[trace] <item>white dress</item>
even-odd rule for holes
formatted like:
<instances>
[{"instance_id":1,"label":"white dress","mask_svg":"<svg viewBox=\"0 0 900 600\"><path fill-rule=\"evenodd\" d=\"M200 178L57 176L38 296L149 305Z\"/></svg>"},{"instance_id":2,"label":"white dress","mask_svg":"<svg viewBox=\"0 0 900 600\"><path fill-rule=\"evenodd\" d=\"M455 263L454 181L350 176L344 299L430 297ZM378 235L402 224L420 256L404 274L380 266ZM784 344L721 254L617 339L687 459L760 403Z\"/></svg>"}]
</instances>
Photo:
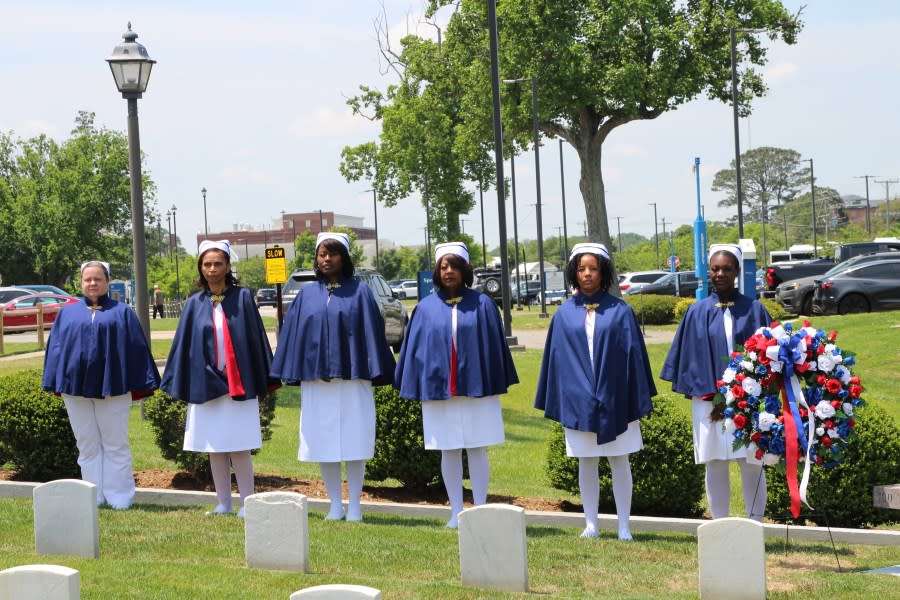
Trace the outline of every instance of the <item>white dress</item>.
<instances>
[{"instance_id":1,"label":"white dress","mask_svg":"<svg viewBox=\"0 0 900 600\"><path fill-rule=\"evenodd\" d=\"M451 450L465 448L478 448L503 443L505 438L500 399L498 395L480 397L454 396L445 400L422 400L423 433L425 448L435 450ZM457 305L453 304L451 312L451 333L453 346L457 347Z\"/></svg>"},{"instance_id":2,"label":"white dress","mask_svg":"<svg viewBox=\"0 0 900 600\"><path fill-rule=\"evenodd\" d=\"M374 456L376 418L372 384L369 380L353 379L355 380L305 381L301 383L300 441L298 459L304 462L334 462L368 460Z\"/></svg>"},{"instance_id":3,"label":"white dress","mask_svg":"<svg viewBox=\"0 0 900 600\"><path fill-rule=\"evenodd\" d=\"M639 451L643 446L639 419L629 423L627 429L614 440L603 444L597 444L597 433L574 430L564 427L567 456L576 457L619 456ZM596 312L588 309L585 320L585 330L591 365L593 363L593 338Z\"/></svg>"},{"instance_id":4,"label":"white dress","mask_svg":"<svg viewBox=\"0 0 900 600\"><path fill-rule=\"evenodd\" d=\"M692 400L692 413L694 456L696 464L704 464L714 460L733 460L746 458L746 448L741 448L737 450L732 450L733 438L725 430L723 421L712 422L710 416L713 409L713 403L694 396ZM724 330L728 348L734 348L733 327L733 318L730 311L727 307L723 313Z\"/></svg>"},{"instance_id":5,"label":"white dress","mask_svg":"<svg viewBox=\"0 0 900 600\"><path fill-rule=\"evenodd\" d=\"M235 452L261 448L262 444L258 400L254 398L240 401L234 400L227 394L201 404L188 403L185 427L184 450L200 452ZM217 303L213 310L213 320L217 351L217 368L222 372L225 368L225 355L223 325L224 315L221 305Z\"/></svg>"}]
</instances>

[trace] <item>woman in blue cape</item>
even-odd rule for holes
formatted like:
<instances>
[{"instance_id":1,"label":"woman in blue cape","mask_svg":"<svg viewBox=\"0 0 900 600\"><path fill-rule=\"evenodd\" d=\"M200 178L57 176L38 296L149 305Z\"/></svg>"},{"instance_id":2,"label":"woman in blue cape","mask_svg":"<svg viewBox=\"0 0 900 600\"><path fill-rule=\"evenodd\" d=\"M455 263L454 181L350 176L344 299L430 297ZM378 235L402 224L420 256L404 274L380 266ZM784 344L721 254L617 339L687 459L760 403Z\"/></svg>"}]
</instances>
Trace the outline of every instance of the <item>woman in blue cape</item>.
<instances>
[{"instance_id":1,"label":"woman in blue cape","mask_svg":"<svg viewBox=\"0 0 900 600\"><path fill-rule=\"evenodd\" d=\"M374 296L366 284L354 278L349 239L345 233L323 232L318 235L314 268L318 281L302 288L292 304L284 321L271 371L272 376L301 387L300 442L298 457L300 461L318 462L331 504L326 520L339 520L345 517L342 504L341 461L346 463L348 495L347 521L360 521L362 517L360 501L366 461L374 456L375 428L375 410L373 386L392 384L395 361L386 339L383 319Z\"/></svg>"},{"instance_id":2,"label":"woman in blue cape","mask_svg":"<svg viewBox=\"0 0 900 600\"><path fill-rule=\"evenodd\" d=\"M268 376L272 354L264 327L249 289L240 287L231 270L231 251L229 242L204 240L199 248L197 285L203 289L187 301L172 343L161 388L173 397L188 403L185 424L184 450L208 453L218 504L208 515L232 514L231 471L233 467L241 500L238 518L244 515L243 501L254 492L254 478L251 451L262 447L259 400L281 384Z\"/></svg>"},{"instance_id":3,"label":"woman in blue cape","mask_svg":"<svg viewBox=\"0 0 900 600\"><path fill-rule=\"evenodd\" d=\"M463 510L462 449L466 449L474 505L486 503L489 477L488 446L503 443L505 436L499 396L518 380L497 308L489 297L470 289L474 276L467 248L461 241L436 245L433 280L436 292L419 301L411 317L399 356L394 383L402 398L421 401L425 448L441 450L441 472L451 505L451 516L446 527L457 528L458 514Z\"/></svg>"},{"instance_id":4,"label":"woman in blue cape","mask_svg":"<svg viewBox=\"0 0 900 600\"><path fill-rule=\"evenodd\" d=\"M159 386L159 375L145 335L135 314L128 306L109 297L109 264L99 261L88 261L81 266L83 302L64 307L58 314L54 323L45 355L42 385L44 390L62 395L79 452L78 462L84 479L98 487L97 505L106 503L114 509L130 508L135 492L131 452L128 440L128 420L132 401L148 396Z\"/></svg>"},{"instance_id":5,"label":"woman in blue cape","mask_svg":"<svg viewBox=\"0 0 900 600\"><path fill-rule=\"evenodd\" d=\"M695 463L706 465L706 488L710 513L714 519L728 517L730 496L729 461L736 460L740 468L745 507L750 518L762 521L766 499L766 481L762 466L742 448L734 451L732 438L725 430L721 416L714 416L712 400L732 352L759 328L770 324L771 318L760 302L743 295L735 289L735 279L740 274L741 252L738 246L731 244L713 244L709 251L709 272L713 290L709 296L691 306L680 323L660 376L663 380L672 381L672 390L691 398Z\"/></svg>"},{"instance_id":6,"label":"woman in blue cape","mask_svg":"<svg viewBox=\"0 0 900 600\"><path fill-rule=\"evenodd\" d=\"M634 312L627 303L607 293L613 282L609 251L602 243L583 243L573 246L566 272L569 283L578 292L560 307L554 316L548 333L534 407L545 410L545 417L560 423L564 428L567 455L579 459L579 489L582 497L586 526L580 537L598 538L599 480L598 465L600 456L606 456L611 468L613 492L618 518L618 539L632 540L629 522L633 487L629 456L643 447L639 419L652 411L651 399L656 393L645 345Z\"/></svg>"}]
</instances>

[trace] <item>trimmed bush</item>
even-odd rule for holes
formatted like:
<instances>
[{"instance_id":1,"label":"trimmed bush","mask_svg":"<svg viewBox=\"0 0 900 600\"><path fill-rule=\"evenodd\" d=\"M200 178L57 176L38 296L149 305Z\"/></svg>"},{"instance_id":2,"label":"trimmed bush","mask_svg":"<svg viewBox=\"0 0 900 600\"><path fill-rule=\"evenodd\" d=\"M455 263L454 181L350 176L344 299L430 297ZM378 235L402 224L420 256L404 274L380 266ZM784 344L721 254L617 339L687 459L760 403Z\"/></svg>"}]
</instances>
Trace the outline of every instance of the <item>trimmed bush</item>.
<instances>
[{"instance_id":1,"label":"trimmed bush","mask_svg":"<svg viewBox=\"0 0 900 600\"><path fill-rule=\"evenodd\" d=\"M374 457L366 462L366 479L374 481L383 481L389 478L398 479L405 487L418 491L425 491L428 487L440 482L440 468L441 452L424 448L423 429L420 402L401 399L397 390L389 386L376 387L374 393L376 408L376 437Z\"/></svg>"},{"instance_id":2,"label":"trimmed bush","mask_svg":"<svg viewBox=\"0 0 900 600\"><path fill-rule=\"evenodd\" d=\"M674 309L674 319L676 323L680 323L684 317L687 311L692 305L696 303L696 298L682 298L676 305Z\"/></svg>"},{"instance_id":3,"label":"trimmed bush","mask_svg":"<svg viewBox=\"0 0 900 600\"><path fill-rule=\"evenodd\" d=\"M781 305L780 303L773 299L763 298L760 301L769 313L773 320L781 322L787 317L787 313Z\"/></svg>"},{"instance_id":4,"label":"trimmed bush","mask_svg":"<svg viewBox=\"0 0 900 600\"><path fill-rule=\"evenodd\" d=\"M648 516L670 516L687 517L700 515L702 511L700 505L704 491L704 466L694 464L692 434L690 420L674 406L674 401L665 397L656 397L653 412L641 421L641 430L645 448L630 456L634 486L633 490L632 513ZM563 427L553 422L547 453L547 475L552 486L579 495L578 478L578 458L566 457ZM610 469L607 459L599 460L600 486L600 511L615 513Z\"/></svg>"},{"instance_id":5,"label":"trimmed bush","mask_svg":"<svg viewBox=\"0 0 900 600\"><path fill-rule=\"evenodd\" d=\"M680 300L677 296L672 296L649 294L646 295L638 294L624 297L625 301L631 306L637 316L638 322L647 325L658 325L671 323L674 319L674 309Z\"/></svg>"},{"instance_id":6,"label":"trimmed bush","mask_svg":"<svg viewBox=\"0 0 900 600\"><path fill-rule=\"evenodd\" d=\"M181 469L202 481L211 481L211 473L207 453L187 451L183 450L186 411L187 403L178 400L166 393L158 390L155 394L145 400L145 416L149 420L155 436L156 443L160 450L162 457L173 462ZM271 423L274 418L277 399L277 390L259 400L260 420L262 440L267 442L272 436Z\"/></svg>"},{"instance_id":7,"label":"trimmed bush","mask_svg":"<svg viewBox=\"0 0 900 600\"><path fill-rule=\"evenodd\" d=\"M802 505L799 521L809 520L821 526L849 527L854 528L877 525L898 520L897 511L875 508L873 504L873 486L892 485L900 482L900 431L891 417L882 408L868 406L859 409L855 432L848 442L847 459L840 465L828 468L813 466L810 476L807 497L814 510ZM778 522L795 522L789 512L790 501L784 473L782 469L769 469L767 481L768 493L766 516Z\"/></svg>"},{"instance_id":8,"label":"trimmed bush","mask_svg":"<svg viewBox=\"0 0 900 600\"><path fill-rule=\"evenodd\" d=\"M80 470L77 464L78 451L65 406L62 398L41 389L41 370L30 370L16 373L0 378L0 464L8 462L12 464L17 476L30 481L48 481L65 478L80 478Z\"/></svg>"}]
</instances>

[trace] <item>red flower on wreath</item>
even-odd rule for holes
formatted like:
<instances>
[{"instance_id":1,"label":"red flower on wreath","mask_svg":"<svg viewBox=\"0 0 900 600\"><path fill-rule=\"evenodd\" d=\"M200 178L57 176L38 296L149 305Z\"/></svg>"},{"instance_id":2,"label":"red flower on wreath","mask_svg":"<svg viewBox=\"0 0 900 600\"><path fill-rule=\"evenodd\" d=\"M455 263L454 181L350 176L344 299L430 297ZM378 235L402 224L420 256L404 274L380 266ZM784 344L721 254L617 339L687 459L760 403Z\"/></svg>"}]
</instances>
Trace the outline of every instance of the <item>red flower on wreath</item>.
<instances>
[{"instance_id":1,"label":"red flower on wreath","mask_svg":"<svg viewBox=\"0 0 900 600\"><path fill-rule=\"evenodd\" d=\"M824 374L818 374L816 378L816 384L820 387L824 385L827 379Z\"/></svg>"},{"instance_id":2,"label":"red flower on wreath","mask_svg":"<svg viewBox=\"0 0 900 600\"><path fill-rule=\"evenodd\" d=\"M731 388L732 395L736 398L745 398L745 391L742 386L736 385Z\"/></svg>"},{"instance_id":3,"label":"red flower on wreath","mask_svg":"<svg viewBox=\"0 0 900 600\"><path fill-rule=\"evenodd\" d=\"M849 388L849 393L850 397L855 399L860 397L863 390L862 386L858 385L851 385Z\"/></svg>"},{"instance_id":4,"label":"red flower on wreath","mask_svg":"<svg viewBox=\"0 0 900 600\"><path fill-rule=\"evenodd\" d=\"M821 440L822 445L826 446L831 446L832 442L830 437L826 436L823 436Z\"/></svg>"},{"instance_id":5,"label":"red flower on wreath","mask_svg":"<svg viewBox=\"0 0 900 600\"><path fill-rule=\"evenodd\" d=\"M743 429L746 424L746 418L743 414L738 414L733 417L733 421L736 429Z\"/></svg>"},{"instance_id":6,"label":"red flower on wreath","mask_svg":"<svg viewBox=\"0 0 900 600\"><path fill-rule=\"evenodd\" d=\"M825 388L828 393L835 394L839 393L841 391L842 387L840 380L831 378L825 382Z\"/></svg>"}]
</instances>

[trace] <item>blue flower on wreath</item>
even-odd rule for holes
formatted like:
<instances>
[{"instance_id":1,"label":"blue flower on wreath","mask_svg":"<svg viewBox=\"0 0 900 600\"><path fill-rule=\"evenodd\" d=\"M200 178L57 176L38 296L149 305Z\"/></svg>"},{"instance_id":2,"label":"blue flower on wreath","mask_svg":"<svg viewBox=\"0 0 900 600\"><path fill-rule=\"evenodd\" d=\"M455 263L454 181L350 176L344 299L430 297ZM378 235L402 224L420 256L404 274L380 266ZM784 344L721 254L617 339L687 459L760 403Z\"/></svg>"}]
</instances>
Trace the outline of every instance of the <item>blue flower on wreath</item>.
<instances>
[{"instance_id":1,"label":"blue flower on wreath","mask_svg":"<svg viewBox=\"0 0 900 600\"><path fill-rule=\"evenodd\" d=\"M846 421L839 424L836 429L837 432L842 439L846 439L851 433L851 429Z\"/></svg>"},{"instance_id":2,"label":"blue flower on wreath","mask_svg":"<svg viewBox=\"0 0 900 600\"><path fill-rule=\"evenodd\" d=\"M780 402L777 396L770 395L766 397L765 403L765 407L766 411L773 414L777 414L780 409Z\"/></svg>"},{"instance_id":3,"label":"blue flower on wreath","mask_svg":"<svg viewBox=\"0 0 900 600\"><path fill-rule=\"evenodd\" d=\"M754 410L759 406L760 400L757 396L749 396L746 401L749 408Z\"/></svg>"},{"instance_id":4,"label":"blue flower on wreath","mask_svg":"<svg viewBox=\"0 0 900 600\"><path fill-rule=\"evenodd\" d=\"M725 409L724 413L725 417L730 418L734 417L734 409L731 407L729 407Z\"/></svg>"},{"instance_id":5,"label":"blue flower on wreath","mask_svg":"<svg viewBox=\"0 0 900 600\"><path fill-rule=\"evenodd\" d=\"M769 444L769 451L774 454L784 454L785 450L785 439L781 436L773 436Z\"/></svg>"},{"instance_id":6,"label":"blue flower on wreath","mask_svg":"<svg viewBox=\"0 0 900 600\"><path fill-rule=\"evenodd\" d=\"M765 376L768 372L768 368L763 365L759 365L756 371L757 374L761 376Z\"/></svg>"},{"instance_id":7,"label":"blue flower on wreath","mask_svg":"<svg viewBox=\"0 0 900 600\"><path fill-rule=\"evenodd\" d=\"M791 322L787 322L783 324L783 327L786 332L791 333L793 330L793 326Z\"/></svg>"},{"instance_id":8,"label":"blue flower on wreath","mask_svg":"<svg viewBox=\"0 0 900 600\"><path fill-rule=\"evenodd\" d=\"M851 356L847 357L845 357L843 361L845 365L850 366L854 365L856 361L855 362L855 357Z\"/></svg>"}]
</instances>

